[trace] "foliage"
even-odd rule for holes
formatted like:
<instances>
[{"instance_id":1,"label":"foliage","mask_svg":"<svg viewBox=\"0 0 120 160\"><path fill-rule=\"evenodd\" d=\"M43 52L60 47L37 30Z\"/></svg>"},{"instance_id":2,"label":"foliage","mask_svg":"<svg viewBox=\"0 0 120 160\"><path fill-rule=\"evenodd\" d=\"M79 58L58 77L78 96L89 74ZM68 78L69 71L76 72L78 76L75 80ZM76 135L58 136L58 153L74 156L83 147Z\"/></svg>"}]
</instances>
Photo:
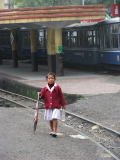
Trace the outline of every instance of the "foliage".
<instances>
[{"instance_id":1,"label":"foliage","mask_svg":"<svg viewBox=\"0 0 120 160\"><path fill-rule=\"evenodd\" d=\"M82 5L82 0L73 0L75 1L71 0L11 0L11 5L13 6L17 6L19 8L35 7L40 7L55 6L60 6L75 5ZM114 0L105 0L107 1L101 0L84 0L84 4L87 5L100 4L104 4L108 7L111 5L109 4L114 4ZM119 0L116 0L116 3L119 3Z\"/></svg>"},{"instance_id":2,"label":"foliage","mask_svg":"<svg viewBox=\"0 0 120 160\"><path fill-rule=\"evenodd\" d=\"M90 4L104 4L108 7L112 4L114 4L114 0L105 0L107 1L101 0L89 0L91 1L85 3ZM117 5L119 2L119 0L116 0ZM88 0L86 0L86 1L87 1Z\"/></svg>"}]
</instances>

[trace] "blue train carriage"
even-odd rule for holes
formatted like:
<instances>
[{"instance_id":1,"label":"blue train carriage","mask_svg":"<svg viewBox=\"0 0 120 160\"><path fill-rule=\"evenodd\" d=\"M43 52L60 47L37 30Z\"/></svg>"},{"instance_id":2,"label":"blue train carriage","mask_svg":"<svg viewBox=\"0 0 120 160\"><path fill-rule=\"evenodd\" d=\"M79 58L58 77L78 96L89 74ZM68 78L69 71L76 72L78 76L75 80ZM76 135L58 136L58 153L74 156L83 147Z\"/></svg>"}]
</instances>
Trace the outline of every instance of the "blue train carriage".
<instances>
[{"instance_id":1,"label":"blue train carriage","mask_svg":"<svg viewBox=\"0 0 120 160\"><path fill-rule=\"evenodd\" d=\"M111 66L116 65L120 65L120 21L119 17L114 18L108 19L102 21L98 23L99 33L100 44L99 55L99 63L111 65Z\"/></svg>"},{"instance_id":2,"label":"blue train carriage","mask_svg":"<svg viewBox=\"0 0 120 160\"><path fill-rule=\"evenodd\" d=\"M10 35L11 31L8 29L3 29L5 30L1 29L0 32L0 44L2 56L4 59L8 58L12 59L12 51L10 39Z\"/></svg>"},{"instance_id":3,"label":"blue train carriage","mask_svg":"<svg viewBox=\"0 0 120 160\"><path fill-rule=\"evenodd\" d=\"M46 33L45 28L44 28L37 30L37 48L38 58L44 59L47 58L47 54L46 43ZM21 45L20 43L21 47L21 56L27 58L31 57L31 53L30 40L30 31L27 29L22 29L21 32Z\"/></svg>"},{"instance_id":4,"label":"blue train carriage","mask_svg":"<svg viewBox=\"0 0 120 160\"><path fill-rule=\"evenodd\" d=\"M18 49L18 56L20 59L24 59L29 58L30 60L31 55L30 38L30 30L26 29L27 28L23 28L21 29L17 29L17 33ZM3 58L7 58L12 59L12 52L11 37L10 39L11 35L11 30L9 29L4 29L2 30L1 28L0 33L0 41L2 56ZM46 33L44 27L43 29L37 30L37 42L38 42L37 46L38 58L42 59L47 58L46 40Z\"/></svg>"},{"instance_id":5,"label":"blue train carriage","mask_svg":"<svg viewBox=\"0 0 120 160\"><path fill-rule=\"evenodd\" d=\"M98 27L96 26L97 22L91 22L89 23L78 23L68 26L67 27L63 29L63 42L64 62L66 63L78 65L79 64L85 65L89 65L98 64L98 60L99 42L98 31Z\"/></svg>"}]
</instances>

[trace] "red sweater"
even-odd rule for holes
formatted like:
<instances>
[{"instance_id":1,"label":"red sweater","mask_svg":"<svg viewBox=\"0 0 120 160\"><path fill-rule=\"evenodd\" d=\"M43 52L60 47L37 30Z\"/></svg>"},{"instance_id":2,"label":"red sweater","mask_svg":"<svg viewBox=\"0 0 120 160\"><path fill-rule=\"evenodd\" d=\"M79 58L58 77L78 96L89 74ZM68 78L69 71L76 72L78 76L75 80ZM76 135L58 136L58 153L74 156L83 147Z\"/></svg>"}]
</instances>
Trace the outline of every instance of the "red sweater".
<instances>
[{"instance_id":1,"label":"red sweater","mask_svg":"<svg viewBox=\"0 0 120 160\"><path fill-rule=\"evenodd\" d=\"M59 86L55 84L53 88L52 86L51 90L48 86L48 85L42 89L41 94L42 95L41 98L45 100L44 101L45 109L52 109L50 108L55 109L53 108L60 109L62 105L63 107L66 103L63 96L60 86Z\"/></svg>"}]
</instances>

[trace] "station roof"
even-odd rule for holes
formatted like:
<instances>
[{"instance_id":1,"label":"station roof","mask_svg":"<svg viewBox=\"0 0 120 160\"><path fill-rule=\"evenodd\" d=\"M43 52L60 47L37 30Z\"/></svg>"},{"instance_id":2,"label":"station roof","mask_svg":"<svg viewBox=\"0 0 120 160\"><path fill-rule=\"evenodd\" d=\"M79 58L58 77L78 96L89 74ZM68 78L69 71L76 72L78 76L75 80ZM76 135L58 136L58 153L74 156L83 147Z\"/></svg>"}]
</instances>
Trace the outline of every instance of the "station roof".
<instances>
[{"instance_id":1,"label":"station roof","mask_svg":"<svg viewBox=\"0 0 120 160\"><path fill-rule=\"evenodd\" d=\"M13 29L25 27L25 28L34 29L38 29L44 26L52 28L62 28L69 25L74 23L78 23L82 20L91 19L104 19L106 14L106 6L104 5L82 5L78 6L62 6L46 7L30 8L12 9L8 9L0 10L0 29L6 28Z\"/></svg>"}]
</instances>

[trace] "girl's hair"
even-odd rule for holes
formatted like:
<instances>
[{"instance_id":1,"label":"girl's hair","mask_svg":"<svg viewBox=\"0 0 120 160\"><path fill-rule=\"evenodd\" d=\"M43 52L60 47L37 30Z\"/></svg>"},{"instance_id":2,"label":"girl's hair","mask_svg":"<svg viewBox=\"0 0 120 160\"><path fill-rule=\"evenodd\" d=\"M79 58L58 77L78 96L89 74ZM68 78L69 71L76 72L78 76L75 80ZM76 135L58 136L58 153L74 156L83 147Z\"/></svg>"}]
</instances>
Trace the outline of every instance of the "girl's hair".
<instances>
[{"instance_id":1,"label":"girl's hair","mask_svg":"<svg viewBox=\"0 0 120 160\"><path fill-rule=\"evenodd\" d=\"M55 78L53 79L56 79L56 77L54 73L51 72L46 75L46 80L50 74L51 75Z\"/></svg>"}]
</instances>

